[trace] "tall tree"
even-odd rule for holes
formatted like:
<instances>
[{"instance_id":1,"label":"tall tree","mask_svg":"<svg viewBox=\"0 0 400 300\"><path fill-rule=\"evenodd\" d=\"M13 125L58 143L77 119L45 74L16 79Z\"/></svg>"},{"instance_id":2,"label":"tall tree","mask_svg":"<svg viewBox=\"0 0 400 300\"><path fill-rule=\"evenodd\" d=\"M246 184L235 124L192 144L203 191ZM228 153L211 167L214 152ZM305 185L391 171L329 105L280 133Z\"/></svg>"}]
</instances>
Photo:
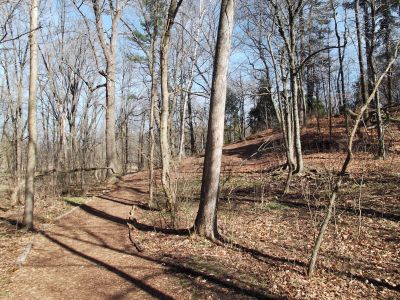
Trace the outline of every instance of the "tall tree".
<instances>
[{"instance_id":1,"label":"tall tree","mask_svg":"<svg viewBox=\"0 0 400 300\"><path fill-rule=\"evenodd\" d=\"M170 118L169 114L170 102L170 95L168 87L168 52L170 44L171 31L173 26L176 15L183 0L171 0L169 5L168 14L161 40L160 49L161 88L162 102L160 121L160 138L162 165L162 183L167 200L168 209L173 210L175 205L175 194L171 182L170 170L171 158L171 151L169 143L169 139L170 127L169 122Z\"/></svg>"},{"instance_id":2,"label":"tall tree","mask_svg":"<svg viewBox=\"0 0 400 300\"><path fill-rule=\"evenodd\" d=\"M346 132L348 132L348 116L347 111L348 105L346 95L345 86L344 69L343 65L345 48L344 48L340 47L341 43L341 36L339 32L339 24L337 18L337 13L335 5L334 0L330 0L332 12L334 23L335 34L337 41L337 46L339 66L339 72L337 82L337 86L339 94L340 104L343 109L345 117ZM343 32L344 47L346 46L347 42L347 37L346 33L347 29L345 25L344 34Z\"/></svg>"},{"instance_id":3,"label":"tall tree","mask_svg":"<svg viewBox=\"0 0 400 300\"><path fill-rule=\"evenodd\" d=\"M38 69L38 43L37 39L38 19L38 12L39 0L31 0L30 17L30 34L29 38L30 48L30 76L29 85L28 120L28 128L29 136L27 160L25 191L25 203L23 221L23 226L29 230L33 228L34 191L34 179L36 163L37 130L36 125L36 97L37 91Z\"/></svg>"},{"instance_id":4,"label":"tall tree","mask_svg":"<svg viewBox=\"0 0 400 300\"><path fill-rule=\"evenodd\" d=\"M154 170L154 157L155 137L154 133L155 121L155 107L158 96L157 91L156 65L156 47L158 32L158 17L153 17L152 23L151 40L150 49L149 64L149 68L151 80L150 101L149 124L149 188L149 206L154 206L154 183L155 179Z\"/></svg>"},{"instance_id":5,"label":"tall tree","mask_svg":"<svg viewBox=\"0 0 400 300\"><path fill-rule=\"evenodd\" d=\"M268 129L273 121L277 119L277 115L275 109L273 101L269 79L265 78L262 78L259 83L258 92L255 98L255 106L250 110L249 115L249 125L251 129L252 133L262 130Z\"/></svg>"},{"instance_id":6,"label":"tall tree","mask_svg":"<svg viewBox=\"0 0 400 300\"><path fill-rule=\"evenodd\" d=\"M157 61L157 53L160 27L164 8L163 2L159 0L140 0L139 3L142 20L140 23L142 31L139 31L133 24L129 24L124 20L122 20L125 26L127 27L131 34L128 38L137 45L146 59L141 59L141 56L136 56L139 62L143 62L150 78L149 97L150 106L149 113L149 144L148 148L149 154L148 162L149 170L149 206L155 206L154 195L154 190L155 176L154 172L155 160L155 137L156 121L155 117L156 111L156 106L158 99L158 91L157 86L158 82Z\"/></svg>"},{"instance_id":7,"label":"tall tree","mask_svg":"<svg viewBox=\"0 0 400 300\"><path fill-rule=\"evenodd\" d=\"M224 122L225 106L227 87L227 77L233 27L234 7L234 0L222 0L220 11L218 32L214 62L208 126L208 132L204 162L202 182L199 208L194 226L197 233L210 239L214 239L218 236L217 225L217 205L219 194L219 181L223 142L224 140Z\"/></svg>"},{"instance_id":8,"label":"tall tree","mask_svg":"<svg viewBox=\"0 0 400 300\"><path fill-rule=\"evenodd\" d=\"M190 44L187 46L190 52L187 58L183 54L181 59L185 59L189 58L190 63L186 72L188 74L182 74L183 80L182 86L185 90L182 99L182 103L180 123L180 136L179 141L178 160L180 161L185 154L185 130L186 110L187 106L189 111L189 120L190 134L192 138L193 133L192 114L191 99L191 90L193 86L194 77L195 73L195 64L197 63L199 46L198 38L199 38L201 31L201 27L205 14L206 10L203 4L203 0L199 0L197 13L198 17L192 24L190 29L188 29L192 32L194 32L190 39ZM184 30L182 30L181 37L183 41L184 35ZM185 73L184 69L184 65L182 61L182 73ZM193 142L191 138L191 148L194 143L194 136L193 138Z\"/></svg>"},{"instance_id":9,"label":"tall tree","mask_svg":"<svg viewBox=\"0 0 400 300\"><path fill-rule=\"evenodd\" d=\"M108 169L107 172L107 180L113 180L115 173L119 172L120 167L117 158L115 132L115 95L116 73L116 62L118 33L118 28L121 12L121 4L119 0L115 0L115 6L112 0L109 1L109 6L111 17L111 34L108 43L106 40L107 37L103 26L101 2L100 0L92 0L92 4L95 17L95 22L97 33L100 43L106 62L106 71L100 73L106 78L106 161Z\"/></svg>"},{"instance_id":10,"label":"tall tree","mask_svg":"<svg viewBox=\"0 0 400 300\"><path fill-rule=\"evenodd\" d=\"M366 57L367 66L368 88L368 96L371 94L376 80L376 69L374 57L374 53L376 48L376 29L377 25L376 18L377 5L376 1L372 0L364 4L364 25L365 35ZM378 90L374 98L375 106L376 124L378 139L378 152L377 154L379 159L385 159L384 129L381 110L380 94Z\"/></svg>"},{"instance_id":11,"label":"tall tree","mask_svg":"<svg viewBox=\"0 0 400 300\"><path fill-rule=\"evenodd\" d=\"M290 88L290 94L292 106L293 118L293 128L296 163L296 168L293 173L300 173L303 171L304 165L301 146L301 138L300 125L298 101L298 94L299 90L298 83L298 78L299 64L296 52L297 38L297 29L300 13L304 5L304 0L297 0L293 1L287 1L283 8L278 2L270 1L275 11L279 34L283 40L288 61Z\"/></svg>"},{"instance_id":12,"label":"tall tree","mask_svg":"<svg viewBox=\"0 0 400 300\"><path fill-rule=\"evenodd\" d=\"M365 77L364 61L364 57L362 43L362 36L359 12L360 4L360 0L355 0L355 21L357 37L357 41L358 59L360 74L361 99L363 104L365 103L368 97L367 94L367 87Z\"/></svg>"}]
</instances>

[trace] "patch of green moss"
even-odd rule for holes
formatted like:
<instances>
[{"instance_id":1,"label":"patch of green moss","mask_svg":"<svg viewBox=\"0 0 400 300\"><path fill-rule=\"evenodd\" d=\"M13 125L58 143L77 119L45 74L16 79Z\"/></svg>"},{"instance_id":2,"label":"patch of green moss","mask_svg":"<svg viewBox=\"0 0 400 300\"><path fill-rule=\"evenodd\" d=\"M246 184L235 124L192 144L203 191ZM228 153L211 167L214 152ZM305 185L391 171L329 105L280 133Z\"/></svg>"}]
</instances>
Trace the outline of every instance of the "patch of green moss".
<instances>
[{"instance_id":1,"label":"patch of green moss","mask_svg":"<svg viewBox=\"0 0 400 300\"><path fill-rule=\"evenodd\" d=\"M89 198L83 197L61 197L61 200L70 205L74 206L78 206L85 203L88 199Z\"/></svg>"}]
</instances>

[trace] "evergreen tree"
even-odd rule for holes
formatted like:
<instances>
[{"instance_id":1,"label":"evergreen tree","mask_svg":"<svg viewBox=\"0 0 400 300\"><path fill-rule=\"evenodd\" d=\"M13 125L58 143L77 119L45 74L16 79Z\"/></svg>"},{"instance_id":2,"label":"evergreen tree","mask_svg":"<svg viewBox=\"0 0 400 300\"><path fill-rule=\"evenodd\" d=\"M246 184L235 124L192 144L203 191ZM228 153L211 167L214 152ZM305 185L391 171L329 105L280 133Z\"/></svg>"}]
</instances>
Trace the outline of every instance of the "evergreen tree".
<instances>
[{"instance_id":1,"label":"evergreen tree","mask_svg":"<svg viewBox=\"0 0 400 300\"><path fill-rule=\"evenodd\" d=\"M258 91L255 97L255 106L250 110L249 115L249 123L252 133L270 128L277 120L275 113L274 105L271 92L271 87L269 81L265 78L260 80Z\"/></svg>"}]
</instances>

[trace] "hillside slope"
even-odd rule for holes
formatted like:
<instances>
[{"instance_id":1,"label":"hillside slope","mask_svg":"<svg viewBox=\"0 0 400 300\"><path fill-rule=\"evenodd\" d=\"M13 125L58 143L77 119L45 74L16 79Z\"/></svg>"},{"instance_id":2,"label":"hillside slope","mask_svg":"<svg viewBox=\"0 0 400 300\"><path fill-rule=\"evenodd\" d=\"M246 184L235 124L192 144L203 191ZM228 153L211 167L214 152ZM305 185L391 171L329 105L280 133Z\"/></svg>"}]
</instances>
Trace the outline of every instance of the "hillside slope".
<instances>
[{"instance_id":1,"label":"hillside slope","mask_svg":"<svg viewBox=\"0 0 400 300\"><path fill-rule=\"evenodd\" d=\"M249 298L344 299L395 299L400 297L400 243L399 232L400 210L399 197L400 161L397 153L400 143L395 127L387 131L390 142L389 157L386 161L376 161L370 153L359 151L373 148L368 138L373 132L361 131L357 144L357 152L338 202L322 248L315 276L311 281L305 275L305 270L326 204L332 181L344 157L343 146L345 142L342 120L335 118L333 133L337 142L329 148L329 137L326 131L327 120L321 121L321 135L317 134L315 121L302 131L306 173L293 179L290 193L282 195L286 172L281 166L285 161L279 134L270 130L224 148L221 182L221 197L218 220L220 231L232 241L227 245L219 245L189 234L197 209L201 178L202 156L186 158L175 172L179 205L177 218L178 228L170 228L171 216L163 210L151 210L146 206L148 194L147 171L128 175L108 192L102 193L61 219L45 227L43 232L39 233L27 262L19 269L7 268L8 282L2 286L1 296L12 299L79 299L244 299ZM134 217L132 239L145 250L139 254L129 239L126 223L132 206ZM7 230L8 241L12 240L11 215L0 225ZM158 198L163 199L159 185Z\"/></svg>"}]
</instances>

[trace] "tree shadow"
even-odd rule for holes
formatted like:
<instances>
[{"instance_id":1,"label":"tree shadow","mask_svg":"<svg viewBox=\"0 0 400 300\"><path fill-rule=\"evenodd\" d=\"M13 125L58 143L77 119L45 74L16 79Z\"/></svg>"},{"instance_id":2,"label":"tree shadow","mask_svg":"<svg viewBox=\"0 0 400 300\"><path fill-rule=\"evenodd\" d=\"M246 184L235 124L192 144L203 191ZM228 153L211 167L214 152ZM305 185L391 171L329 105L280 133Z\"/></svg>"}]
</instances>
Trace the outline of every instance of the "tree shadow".
<instances>
[{"instance_id":1,"label":"tree shadow","mask_svg":"<svg viewBox=\"0 0 400 300\"><path fill-rule=\"evenodd\" d=\"M342 133L334 132L332 133L332 137L333 138L329 139L329 135L323 133L319 135L315 132L308 132L301 135L302 145L302 149L304 154L322 153L333 152L337 152L344 151L346 146L346 142L345 137Z\"/></svg>"},{"instance_id":2,"label":"tree shadow","mask_svg":"<svg viewBox=\"0 0 400 300\"><path fill-rule=\"evenodd\" d=\"M272 265L279 263L289 266L297 266L305 269L307 265L306 263L299 260L273 256L262 252L256 249L253 249L228 240L221 236L218 240L222 244L230 246L238 250L249 254L256 259L262 262ZM138 222L135 218L129 221L129 223L138 230L145 232L157 232L168 235L190 236L193 232L193 228L188 228L178 229L153 226ZM367 281L376 286L389 289L395 291L400 291L400 285L394 286L386 282L372 278L351 273L345 271L335 270L321 266L319 267L329 272L333 272L340 276L358 280L363 283ZM86 212L103 219L108 220L121 225L126 225L128 221L125 219L114 216L84 204L80 208ZM295 207L308 208L307 204L284 200L286 201L279 201L286 205ZM375 217L379 212L371 210L364 210L363 208L364 215L368 213ZM392 216L387 214L384 216L389 219L396 220L397 215ZM181 274L186 269L177 264L177 268ZM212 281L209 277L210 275L203 274L205 279ZM305 273L295 269L293 271L303 275L306 274ZM201 276L192 269L194 276ZM354 213L350 208L344 208L348 211ZM229 285L229 282L221 281L225 284ZM218 281L215 277L213 281L217 282ZM312 208L317 209L317 206Z\"/></svg>"},{"instance_id":3,"label":"tree shadow","mask_svg":"<svg viewBox=\"0 0 400 300\"><path fill-rule=\"evenodd\" d=\"M157 232L162 233L168 235L189 236L192 232L192 228L173 229L175 228L166 228L148 225L143 223L138 222L135 218L134 218L129 221L130 224L138 230L145 232Z\"/></svg>"},{"instance_id":4,"label":"tree shadow","mask_svg":"<svg viewBox=\"0 0 400 300\"><path fill-rule=\"evenodd\" d=\"M265 141L261 141L257 143L251 143L238 147L230 149L223 149L223 155L226 156L237 156L243 159L248 159L251 155L251 159L257 159L261 157L263 153L261 152L257 152L260 147L264 142Z\"/></svg>"},{"instance_id":5,"label":"tree shadow","mask_svg":"<svg viewBox=\"0 0 400 300\"><path fill-rule=\"evenodd\" d=\"M130 191L140 194L144 195L148 195L148 192L137 188L124 186L125 187L121 187L123 188Z\"/></svg>"},{"instance_id":6,"label":"tree shadow","mask_svg":"<svg viewBox=\"0 0 400 300\"><path fill-rule=\"evenodd\" d=\"M250 289L242 286L233 282L222 279L214 275L206 273L184 265L171 262L166 263L164 260L163 263L170 267L171 272L180 274L184 274L190 276L200 277L212 283L238 293L258 299L287 299L287 297L272 294L252 288Z\"/></svg>"},{"instance_id":7,"label":"tree shadow","mask_svg":"<svg viewBox=\"0 0 400 300\"><path fill-rule=\"evenodd\" d=\"M0 217L0 226L4 226L7 230L19 230L22 232L36 232L37 230L35 227L35 225L33 228L27 229L22 225L22 220L14 219L10 218ZM34 220L35 222L40 223L45 223L47 220L41 217L36 217Z\"/></svg>"},{"instance_id":8,"label":"tree shadow","mask_svg":"<svg viewBox=\"0 0 400 300\"><path fill-rule=\"evenodd\" d=\"M252 288L245 287L233 282L224 279L212 274L207 274L206 272L198 270L190 266L185 265L174 258L170 260L153 258L142 254L129 252L125 250L116 248L104 243L99 244L91 241L69 236L64 234L56 234L56 235L74 239L74 240L92 245L97 246L123 254L133 256L168 268L167 271L178 276L186 275L184 278L190 280L192 285L196 285L196 278L201 278L207 280L208 282L242 295L253 297L257 299L287 299L287 297L272 294ZM60 246L73 254L99 265L110 271L147 292L151 295L160 299L174 299L161 291L156 290L147 284L112 266L97 259L80 252L73 248L63 243L57 239L43 232L41 234L52 242Z\"/></svg>"},{"instance_id":9,"label":"tree shadow","mask_svg":"<svg viewBox=\"0 0 400 300\"><path fill-rule=\"evenodd\" d=\"M361 208L361 213L364 216L375 218L381 218L392 221L400 221L400 215L392 213L377 210L369 208ZM322 208L312 204L305 203L284 199L280 199L278 202L294 208L304 208L306 209L311 208L314 210L319 210ZM360 211L356 210L352 208L341 205L336 205L336 208L344 211L350 214L359 215ZM293 198L297 198L301 195L293 195Z\"/></svg>"},{"instance_id":10,"label":"tree shadow","mask_svg":"<svg viewBox=\"0 0 400 300\"><path fill-rule=\"evenodd\" d=\"M262 262L267 263L273 265L277 263L282 263L288 265L294 266L298 266L304 268L306 267L306 263L299 260L279 257L273 256L262 252L256 249L246 247L246 246L233 242L220 234L214 242L219 245L227 246L233 249L241 251L251 255L254 258ZM304 275L304 273L294 270L298 273Z\"/></svg>"},{"instance_id":11,"label":"tree shadow","mask_svg":"<svg viewBox=\"0 0 400 300\"><path fill-rule=\"evenodd\" d=\"M63 243L57 239L50 236L44 232L40 233L49 240L75 255L85 259L97 265L101 266L107 270L115 274L126 281L136 286L150 295L158 299L175 299L161 291L156 289L149 285L138 279L133 277L125 272L122 271L115 267L104 262L100 260L85 254Z\"/></svg>"},{"instance_id":12,"label":"tree shadow","mask_svg":"<svg viewBox=\"0 0 400 300\"><path fill-rule=\"evenodd\" d=\"M116 224L125 225L127 224L127 219L122 218L109 214L105 212L92 207L85 204L81 204L72 202L70 204L74 206L79 206L79 208L87 213L99 218L116 223Z\"/></svg>"},{"instance_id":13,"label":"tree shadow","mask_svg":"<svg viewBox=\"0 0 400 300\"><path fill-rule=\"evenodd\" d=\"M303 268L304 272L300 272L297 270L292 270L302 275L305 275L305 269L308 265L301 261L294 259L290 259L272 256L261 252L261 251L247 247L230 241L221 235L214 241L218 245L226 245L231 247L239 251L242 251L251 255L258 260L269 264L282 263L286 265L295 265ZM394 286L384 281L370 277L356 274L349 272L338 270L332 269L331 267L319 266L319 268L323 269L328 272L331 272L342 277L348 278L352 280L356 279L358 281L365 284L367 281L377 287L384 288L394 291L400 291L400 284Z\"/></svg>"},{"instance_id":14,"label":"tree shadow","mask_svg":"<svg viewBox=\"0 0 400 300\"><path fill-rule=\"evenodd\" d=\"M15 226L18 228L21 225L19 221L14 219L8 218L0 217L0 221L7 223L8 225Z\"/></svg>"},{"instance_id":15,"label":"tree shadow","mask_svg":"<svg viewBox=\"0 0 400 300\"><path fill-rule=\"evenodd\" d=\"M152 208L147 205L142 203L138 201L131 200L124 198L106 195L101 195L96 197L120 204L128 206L130 206L134 205L144 210L149 211L158 211L160 210L156 208Z\"/></svg>"}]
</instances>

